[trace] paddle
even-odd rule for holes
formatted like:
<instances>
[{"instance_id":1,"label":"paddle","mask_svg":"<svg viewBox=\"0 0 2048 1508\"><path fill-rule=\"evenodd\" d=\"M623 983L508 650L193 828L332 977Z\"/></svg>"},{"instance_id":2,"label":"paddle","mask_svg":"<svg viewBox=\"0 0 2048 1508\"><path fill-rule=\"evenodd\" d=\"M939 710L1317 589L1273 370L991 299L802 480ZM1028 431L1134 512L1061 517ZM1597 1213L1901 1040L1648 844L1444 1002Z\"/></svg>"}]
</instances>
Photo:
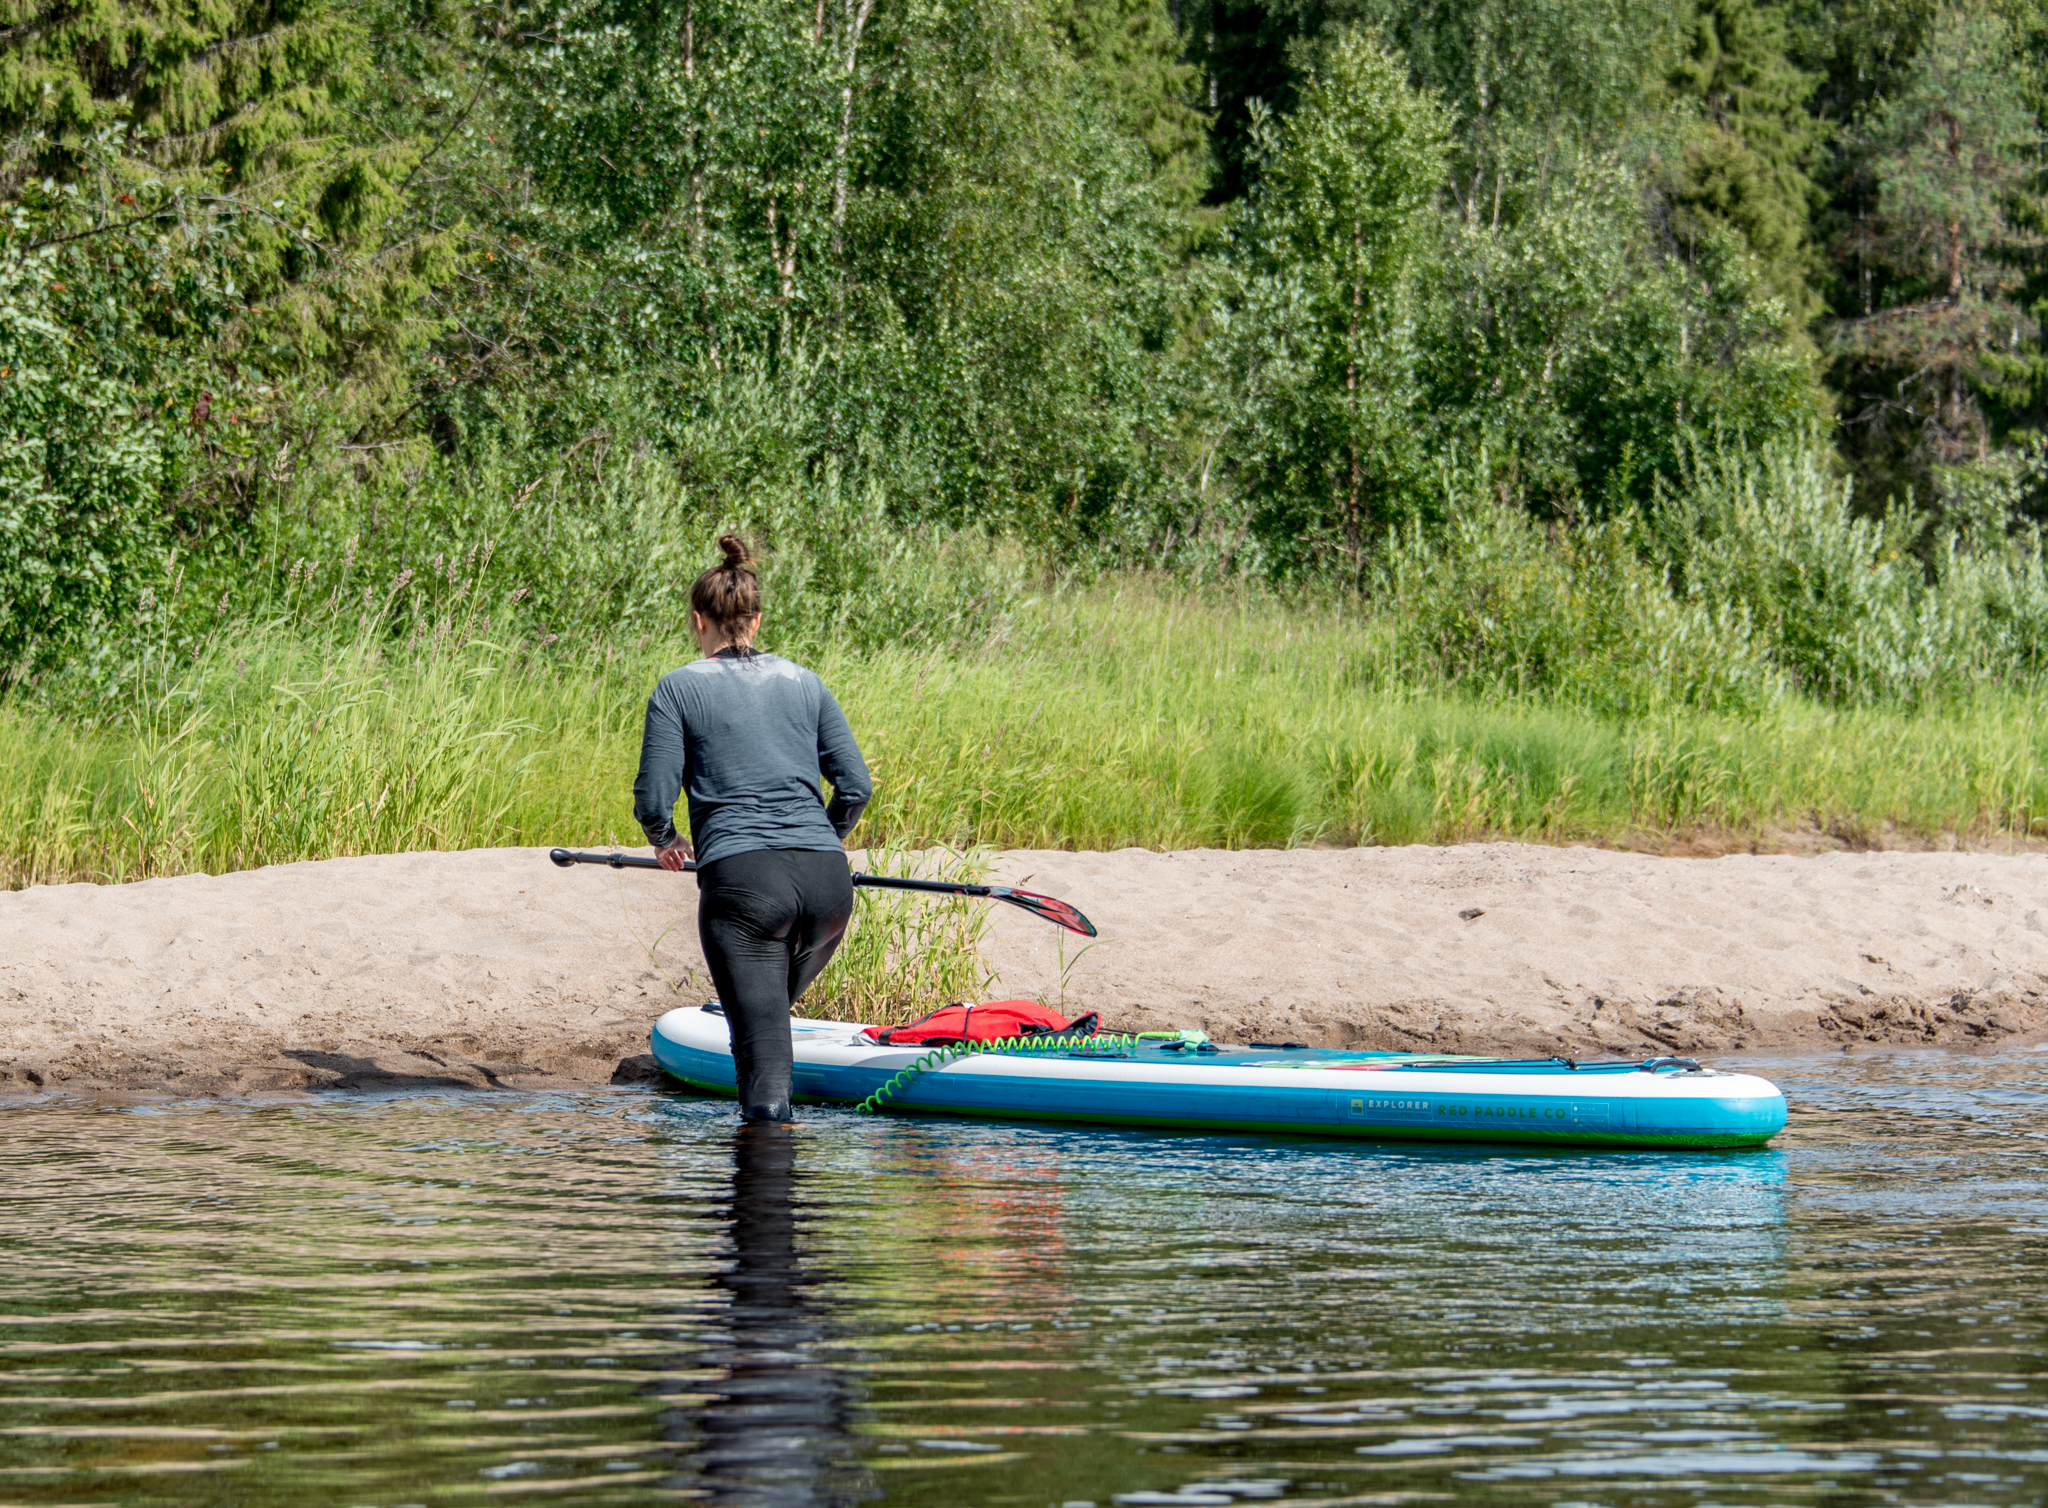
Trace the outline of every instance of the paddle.
<instances>
[{"instance_id":1,"label":"paddle","mask_svg":"<svg viewBox=\"0 0 2048 1508\"><path fill-rule=\"evenodd\" d=\"M933 881L873 875L855 871L851 879L855 886L991 899L1010 904L1075 933L1093 938L1098 931L1085 915L1070 904L1052 897L1012 888L970 883ZM661 866L656 859L619 853L599 854L555 848L550 852L551 861L562 868L580 864L604 865L616 869L630 868L660 870ZM695 872L695 861L685 863L684 872Z\"/></svg>"}]
</instances>

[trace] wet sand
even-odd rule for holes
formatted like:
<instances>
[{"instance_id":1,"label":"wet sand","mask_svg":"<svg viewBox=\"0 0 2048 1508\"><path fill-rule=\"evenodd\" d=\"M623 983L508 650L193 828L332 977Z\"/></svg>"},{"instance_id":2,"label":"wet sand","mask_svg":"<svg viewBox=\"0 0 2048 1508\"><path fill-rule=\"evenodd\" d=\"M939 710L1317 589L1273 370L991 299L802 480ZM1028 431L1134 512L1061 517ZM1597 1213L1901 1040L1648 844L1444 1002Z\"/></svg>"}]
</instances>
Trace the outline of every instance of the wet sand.
<instances>
[{"instance_id":1,"label":"wet sand","mask_svg":"<svg viewBox=\"0 0 2048 1508\"><path fill-rule=\"evenodd\" d=\"M1078 938L997 906L988 950L1003 995L1035 995L1118 1028L1199 1027L1220 1041L1279 1040L1348 1047L1628 1055L1886 1045L2005 1045L2048 1038L2048 854L1886 853L1669 858L1582 848L1483 843L1450 848L1002 854L998 877L1067 898L1094 918L1104 941L1077 956ZM0 894L0 1091L213 1095L404 1086L534 1087L601 1084L646 1075L646 1029L664 1009L705 998L690 881L651 873L553 868L540 848L341 859L116 886L71 885Z\"/></svg>"}]
</instances>

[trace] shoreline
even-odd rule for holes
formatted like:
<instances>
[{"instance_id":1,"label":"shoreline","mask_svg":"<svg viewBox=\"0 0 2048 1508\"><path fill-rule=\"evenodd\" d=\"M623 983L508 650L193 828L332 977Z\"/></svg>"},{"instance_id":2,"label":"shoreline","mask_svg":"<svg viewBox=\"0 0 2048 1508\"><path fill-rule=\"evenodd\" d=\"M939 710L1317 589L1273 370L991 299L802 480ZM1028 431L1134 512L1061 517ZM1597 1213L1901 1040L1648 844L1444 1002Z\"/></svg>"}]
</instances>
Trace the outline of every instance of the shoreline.
<instances>
[{"instance_id":1,"label":"shoreline","mask_svg":"<svg viewBox=\"0 0 2048 1508\"><path fill-rule=\"evenodd\" d=\"M1034 995L1118 1029L1198 1027L1220 1041L1293 1040L1320 1046L1517 1054L1800 1053L1856 1046L2024 1046L2048 1037L2048 855L1896 851L1682 858L1498 842L1440 848L1000 854L996 877L1071 899L1101 927L1103 942L1077 955L1055 928L995 906L985 955L1001 976L994 996ZM645 1079L648 1028L660 1012L703 995L689 890L660 892L639 872L556 870L538 848L382 855L102 886L76 883L0 894L0 1096L289 1094L327 1089L557 1088Z\"/></svg>"}]
</instances>

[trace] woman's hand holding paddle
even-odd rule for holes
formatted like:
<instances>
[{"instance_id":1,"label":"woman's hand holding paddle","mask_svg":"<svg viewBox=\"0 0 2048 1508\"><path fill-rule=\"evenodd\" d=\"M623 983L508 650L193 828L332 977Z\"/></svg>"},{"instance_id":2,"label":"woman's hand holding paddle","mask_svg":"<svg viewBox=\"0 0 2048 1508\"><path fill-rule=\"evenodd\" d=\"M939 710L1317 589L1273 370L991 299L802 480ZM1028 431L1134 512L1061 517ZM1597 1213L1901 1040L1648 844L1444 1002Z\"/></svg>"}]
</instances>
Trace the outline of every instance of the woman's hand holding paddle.
<instances>
[{"instance_id":1,"label":"woman's hand holding paddle","mask_svg":"<svg viewBox=\"0 0 2048 1508\"><path fill-rule=\"evenodd\" d=\"M671 844L657 851L656 858L661 868L673 872L686 872L694 860L694 851L688 840L678 836Z\"/></svg>"}]
</instances>

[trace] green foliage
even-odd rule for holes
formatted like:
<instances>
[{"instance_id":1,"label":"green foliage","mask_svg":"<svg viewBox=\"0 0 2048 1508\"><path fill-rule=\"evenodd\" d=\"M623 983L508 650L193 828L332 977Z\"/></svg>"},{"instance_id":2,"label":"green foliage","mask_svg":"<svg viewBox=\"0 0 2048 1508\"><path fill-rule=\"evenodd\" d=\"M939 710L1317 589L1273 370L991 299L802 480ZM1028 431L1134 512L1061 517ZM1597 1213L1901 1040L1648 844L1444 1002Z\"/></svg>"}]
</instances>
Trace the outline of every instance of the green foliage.
<instances>
[{"instance_id":1,"label":"green foliage","mask_svg":"<svg viewBox=\"0 0 2048 1508\"><path fill-rule=\"evenodd\" d=\"M1661 82L1686 47L1687 8L1643 0L1451 0L1445 4L1417 5L1408 0L1355 0L1344 19L1381 30L1408 59L1419 84L1440 94L1459 116L1460 137L1478 172L1488 170L1491 152L1505 147L1526 155L1529 140L1613 144L1644 116L1660 113L1664 103Z\"/></svg>"},{"instance_id":2,"label":"green foliage","mask_svg":"<svg viewBox=\"0 0 2048 1508\"><path fill-rule=\"evenodd\" d=\"M225 5L173 0L168 4L135 4L125 0L68 0L54 5L12 0L0 12L10 45L0 68L0 126L14 154L8 171L61 174L76 168L81 151L110 128L118 133L126 150L171 171L220 164L238 186L261 180L274 196L300 201L320 198L292 180L309 169L330 186L362 164L352 153L340 158L315 138L337 125L337 103L354 87L362 59L359 13L321 0L232 0Z\"/></svg>"},{"instance_id":3,"label":"green foliage","mask_svg":"<svg viewBox=\"0 0 2048 1508\"><path fill-rule=\"evenodd\" d=\"M764 643L802 654L830 645L864 649L888 643L971 644L993 632L1023 586L1020 558L978 535L901 524L877 487L827 483L814 489L741 493L678 486L672 466L631 424L622 407L584 443L565 455L517 429L472 456L449 460L424 444L339 479L331 492L302 491L296 506L267 511L259 522L267 576L278 583L263 596L243 598L247 611L282 614L313 632L337 622L368 633L382 624L412 640L456 630L508 646L572 646L593 651L665 641L675 634L689 584L715 552L717 534L738 528L763 555L763 587L771 607ZM701 452L741 448L747 436L694 431L683 438Z\"/></svg>"},{"instance_id":4,"label":"green foliage","mask_svg":"<svg viewBox=\"0 0 2048 1508\"><path fill-rule=\"evenodd\" d=\"M1655 478L1676 479L1688 426L1741 435L1758 446L1809 437L1824 418L1823 400L1782 308L1762 285L1759 267L1731 231L1713 229L1697 244L1690 264L1664 255L1641 220L1641 181L1618 158L1560 154L1546 179L1502 175L1487 218L1471 202L1444 219L1421 339L1428 404L1437 428L1464 456L1484 455L1494 490L1562 518L1603 512L1646 498Z\"/></svg>"},{"instance_id":5,"label":"green foliage","mask_svg":"<svg viewBox=\"0 0 2048 1508\"><path fill-rule=\"evenodd\" d=\"M1820 84L1809 104L1817 118L1844 124L1862 119L1875 102L1896 94L1923 44L1941 0L1794 0L1788 7L1792 62L1820 75Z\"/></svg>"},{"instance_id":6,"label":"green foliage","mask_svg":"<svg viewBox=\"0 0 2048 1508\"><path fill-rule=\"evenodd\" d=\"M781 641L810 652L989 643L1044 572L1138 565L1377 596L1404 674L1639 717L1674 707L1769 710L1793 687L1846 702L1924 698L2038 667L2031 533L2045 488L2023 445L2047 419L2035 110L2048 92L2048 15L2032 0L1965 12L1900 0L1536 0L1216 0L1169 15L1153 0L766 5L765 0L547 0L489 13L432 0L224 2L13 7L0 87L0 673L23 696L97 717L132 694L153 655L201 649L222 616L276 617L338 644L454 635L544 657L660 643L714 532L737 525L765 548ZM1813 493L1831 439L1861 473L1856 491ZM1838 322L1814 322L1822 265Z\"/></svg>"},{"instance_id":7,"label":"green foliage","mask_svg":"<svg viewBox=\"0 0 2048 1508\"><path fill-rule=\"evenodd\" d=\"M102 657L137 627L148 633L162 618L152 590L172 546L203 531L221 494L245 496L253 478L254 419L275 402L276 390L218 359L218 342L245 313L240 233L247 217L145 179L117 196L110 170L95 182L27 185L0 229L0 493L0 685L69 656ZM99 231L107 208L121 199L134 222Z\"/></svg>"},{"instance_id":8,"label":"green foliage","mask_svg":"<svg viewBox=\"0 0 2048 1508\"><path fill-rule=\"evenodd\" d=\"M165 436L151 414L135 415L128 386L100 370L92 355L69 338L52 303L71 290L57 279L57 258L48 250L0 259L0 684L14 680L57 645L100 631L138 606L140 580L154 575L166 543L157 506L165 463Z\"/></svg>"},{"instance_id":9,"label":"green foliage","mask_svg":"<svg viewBox=\"0 0 2048 1508\"><path fill-rule=\"evenodd\" d=\"M1231 199L1244 193L1256 177L1252 101L1284 114L1294 110L1303 78L1332 39L1348 29L1375 31L1406 60L1414 83L1442 98L1457 118L1460 193L1481 193L1493 172L1496 153L1541 159L1545 144L1573 142L1610 146L1639 118L1662 108L1661 81L1683 51L1686 10L1648 0L1462 0L1425 4L1409 0L1207 0L1191 8L1190 30L1214 83L1219 184Z\"/></svg>"},{"instance_id":10,"label":"green foliage","mask_svg":"<svg viewBox=\"0 0 2048 1508\"><path fill-rule=\"evenodd\" d=\"M178 188L180 208L201 204L238 212L236 262L243 302L281 304L241 344L243 355L273 369L308 356L323 361L360 342L360 298L332 287L334 271L357 253L387 248L385 230L423 156L416 141L371 128L361 119L370 59L367 19L389 19L329 0L234 0L227 4L133 4L126 0L71 0L57 5L9 5L0 22L20 21L0 69L0 193L18 192L26 179L44 175L93 189L93 234L174 215L160 189ZM369 302L412 302L390 285L404 268L380 268Z\"/></svg>"},{"instance_id":11,"label":"green foliage","mask_svg":"<svg viewBox=\"0 0 2048 1508\"><path fill-rule=\"evenodd\" d=\"M1897 278L1901 303L1922 289L1954 302L1968 289L1981 295L1996 293L2003 277L1992 256L2018 233L2010 214L2011 202L2044 142L2018 77L2010 30L1998 17L1945 8L1938 12L1917 66L1896 97L1886 101L1866 128L1870 169L1876 183L1879 215L1869 254Z\"/></svg>"},{"instance_id":12,"label":"green foliage","mask_svg":"<svg viewBox=\"0 0 2048 1508\"><path fill-rule=\"evenodd\" d=\"M0 281L7 288L0 332L0 433L8 496L0 517L0 685L68 658L106 663L126 635L162 629L160 564L169 550L234 553L261 501L340 434L411 405L412 365L439 327L426 302L458 263L447 235L398 224L406 190L425 159L416 142L364 118L368 29L364 13L324 3L142 7L110 2L27 8L0 69L1 196Z\"/></svg>"},{"instance_id":13,"label":"green foliage","mask_svg":"<svg viewBox=\"0 0 2048 1508\"><path fill-rule=\"evenodd\" d=\"M1150 160L1107 127L1079 70L1030 19L989 3L927 10L857 5L798 12L746 0L625 7L582 0L533 12L517 33L536 40L506 58L516 88L504 105L539 192L507 218L554 314L528 347L560 422L581 423L591 377L630 380L656 431L711 420L732 365L775 384L791 424L773 453L721 483L744 489L814 487L829 473L854 486L884 485L894 506L925 520L1025 525L1073 534L1102 529L1143 504L1151 466L1139 433L1159 412L1146 338L1164 329L1158 285L1173 217L1148 185ZM696 456L671 451L686 476L702 471Z\"/></svg>"},{"instance_id":14,"label":"green foliage","mask_svg":"<svg viewBox=\"0 0 2048 1508\"><path fill-rule=\"evenodd\" d=\"M1941 701L1984 681L2027 680L2048 666L2048 582L2039 532L1970 537L1952 529L1937 534L1918 556L1927 521L1896 501L1880 519L1859 518L1850 507L1851 484L1834 481L1811 454L1767 451L1761 458L1729 453L1696 455L1685 493L1661 497L1657 526L1683 599L1702 605L1734 605L1746 612L1766 653L1799 690L1838 702Z\"/></svg>"},{"instance_id":15,"label":"green foliage","mask_svg":"<svg viewBox=\"0 0 2048 1508\"><path fill-rule=\"evenodd\" d=\"M1640 716L1682 707L1747 713L1775 705L1783 685L1741 602L1674 600L1661 567L1646 555L1636 519L1616 519L1551 538L1525 514L1481 495L1458 499L1441 529L1412 526L1394 542L1377 596L1398 625L1400 650L1414 679L1440 679L1487 696L1544 698L1613 715Z\"/></svg>"}]
</instances>

